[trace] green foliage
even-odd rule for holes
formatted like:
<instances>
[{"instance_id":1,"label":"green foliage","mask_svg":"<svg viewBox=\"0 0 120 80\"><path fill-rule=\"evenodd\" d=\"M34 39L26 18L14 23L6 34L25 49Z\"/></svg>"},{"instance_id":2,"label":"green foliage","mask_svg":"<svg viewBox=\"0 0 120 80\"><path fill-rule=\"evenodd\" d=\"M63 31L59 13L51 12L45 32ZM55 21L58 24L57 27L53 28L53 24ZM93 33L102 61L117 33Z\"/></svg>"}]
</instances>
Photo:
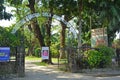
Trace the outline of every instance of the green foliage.
<instances>
[{"instance_id":1,"label":"green foliage","mask_svg":"<svg viewBox=\"0 0 120 80\"><path fill-rule=\"evenodd\" d=\"M50 49L51 49L52 56L53 58L57 58L59 54L59 50L58 52L59 49L58 48L59 44L55 43L53 44L52 44Z\"/></svg>"},{"instance_id":2,"label":"green foliage","mask_svg":"<svg viewBox=\"0 0 120 80\"><path fill-rule=\"evenodd\" d=\"M41 61L41 58L40 58L33 56L27 56L26 55L25 60L29 60L34 61L32 60L36 61L34 60Z\"/></svg>"},{"instance_id":3,"label":"green foliage","mask_svg":"<svg viewBox=\"0 0 120 80\"><path fill-rule=\"evenodd\" d=\"M0 27L0 46L7 46L14 47L20 44L19 38L17 37L13 34L11 32L10 28L4 28Z\"/></svg>"},{"instance_id":4,"label":"green foliage","mask_svg":"<svg viewBox=\"0 0 120 80\"><path fill-rule=\"evenodd\" d=\"M60 33L58 29L59 28L61 27L59 26L54 26L56 27L52 27L53 32L51 38L51 44L50 48L52 55L52 57L56 57L54 58L58 57L59 51L58 51L60 46L60 42L59 35L60 37L59 33ZM57 32L57 30L58 30L58 31ZM55 31L55 32L54 33L54 31Z\"/></svg>"},{"instance_id":5,"label":"green foliage","mask_svg":"<svg viewBox=\"0 0 120 80\"><path fill-rule=\"evenodd\" d=\"M103 67L107 67L111 64L112 58L115 54L113 49L109 47L103 45L100 45L96 47L99 48L99 52L103 54L102 59L101 63L100 61L100 66Z\"/></svg>"},{"instance_id":6,"label":"green foliage","mask_svg":"<svg viewBox=\"0 0 120 80\"><path fill-rule=\"evenodd\" d=\"M26 55L25 60L34 61L42 61L41 57L29 56L27 56ZM53 63L57 63L58 62L58 58L52 58Z\"/></svg>"},{"instance_id":7,"label":"green foliage","mask_svg":"<svg viewBox=\"0 0 120 80\"><path fill-rule=\"evenodd\" d=\"M40 57L41 55L41 49L39 48L35 48L34 51L34 56L36 57Z\"/></svg>"},{"instance_id":8,"label":"green foliage","mask_svg":"<svg viewBox=\"0 0 120 80\"><path fill-rule=\"evenodd\" d=\"M120 48L120 39L116 39L118 40L114 40L113 45L114 48Z\"/></svg>"},{"instance_id":9,"label":"green foliage","mask_svg":"<svg viewBox=\"0 0 120 80\"><path fill-rule=\"evenodd\" d=\"M5 46L10 47L10 52L12 57L12 55L15 55L16 51L15 52L15 47L19 46L20 44L20 37L16 36L16 35L11 33L11 28L9 27L4 27L6 28L0 27L0 46L4 47Z\"/></svg>"},{"instance_id":10,"label":"green foliage","mask_svg":"<svg viewBox=\"0 0 120 80\"><path fill-rule=\"evenodd\" d=\"M120 15L119 17L120 11L120 7L119 9L120 1L120 0L97 0L83 0L80 6L80 2L79 4L77 3L82 1L80 0L45 0L41 0L41 5L34 5L36 8L35 12L41 12L39 13L46 12L50 12L50 9L53 9L53 13L60 16L64 15L67 19L66 20L68 21L75 17L77 17L79 16L79 13L81 12L82 28L82 39L83 43L90 43L90 30L93 28L101 27L105 27L109 26L108 35L109 33L108 37L111 41L114 37L115 32L119 30L120 28L118 24L120 20ZM26 15L30 13L30 11L28 7L28 1L33 1L31 0L5 0L7 1L13 6L16 8L17 18L19 20L25 16ZM5 32L4 36L2 31L0 35L0 40L1 40L0 44L5 45L11 44L14 45L15 45L16 42L18 44L19 42L12 34L6 33ZM58 53L58 48L60 39L59 38L59 34L56 35L58 36L52 35L51 38L51 52L53 57L57 57ZM111 57L111 53L109 52L109 48L102 47L102 49L100 46L100 54L103 55L101 63L106 65L108 61L109 62ZM45 23L48 19L46 18L40 17L36 20L38 20L40 27L42 33L40 33L44 36L45 40L44 38L45 43L47 43L49 37L48 36L47 37L45 31L46 33ZM25 29L25 33L27 40L26 38L26 43L25 43L27 47L30 46L31 46L31 41L34 41L33 34L29 34L32 32L30 31L28 32L27 33ZM2 16L3 11L4 13L5 8L3 4L4 0L0 0L0 19L5 18L7 18L7 16ZM71 33L69 39L66 39L68 43L69 44L73 43L76 47L77 43L77 40L75 40L71 37L72 35ZM95 62L91 60L93 58L88 59L92 61L92 63L89 62L93 68L93 66L97 67L93 64L99 65L96 62L100 60L96 60ZM39 52L38 48L35 48L34 52L36 57L37 55L38 57ZM92 55L91 53L92 58L94 55L96 57L94 58L99 57L95 55L97 55L97 52L91 51ZM52 32L57 30L61 28L56 28L55 30L51 30L51 32ZM74 23L78 24L79 20L80 22L79 17L78 20L78 21ZM81 10L83 11L79 11L79 9L79 8L83 8ZM35 43L36 46L39 43ZM110 55L107 57L105 56ZM91 16L91 21L90 19ZM40 0L36 0L38 1ZM35 20L34 18L33 20ZM31 35L33 36L29 36ZM3 42L5 43L2 43ZM14 41L14 44L13 43Z\"/></svg>"},{"instance_id":11,"label":"green foliage","mask_svg":"<svg viewBox=\"0 0 120 80\"><path fill-rule=\"evenodd\" d=\"M7 1L11 4L18 5L22 4L22 1L24 0L9 0Z\"/></svg>"},{"instance_id":12,"label":"green foliage","mask_svg":"<svg viewBox=\"0 0 120 80\"><path fill-rule=\"evenodd\" d=\"M113 55L114 57L114 52L112 48L105 46L101 46L103 45L96 47L100 50L96 51L98 50L89 50L85 52L84 51L84 56L83 61L86 63L88 63L88 66L91 68L102 68L110 66L112 59Z\"/></svg>"},{"instance_id":13,"label":"green foliage","mask_svg":"<svg viewBox=\"0 0 120 80\"><path fill-rule=\"evenodd\" d=\"M110 1L106 0L102 1L102 0L99 2L100 1L96 2L96 6L97 6L99 10L98 10L100 14L99 17L100 15L100 20L101 20L103 25L106 25L108 28L107 27L108 31L108 36L109 46L115 37L116 30L117 31L119 31L120 27L119 28L120 15L120 8L119 10L120 5L120 1L118 0L108 0ZM106 24L107 22L107 25Z\"/></svg>"},{"instance_id":14,"label":"green foliage","mask_svg":"<svg viewBox=\"0 0 120 80\"><path fill-rule=\"evenodd\" d=\"M48 64L44 62L33 62L35 65L40 66L48 66Z\"/></svg>"},{"instance_id":15,"label":"green foliage","mask_svg":"<svg viewBox=\"0 0 120 80\"><path fill-rule=\"evenodd\" d=\"M102 53L99 52L95 50L89 50L87 51L83 54L87 57L85 61L87 61L87 63L88 63L90 68L95 68L99 66L99 64L101 61L102 55L103 57Z\"/></svg>"}]
</instances>

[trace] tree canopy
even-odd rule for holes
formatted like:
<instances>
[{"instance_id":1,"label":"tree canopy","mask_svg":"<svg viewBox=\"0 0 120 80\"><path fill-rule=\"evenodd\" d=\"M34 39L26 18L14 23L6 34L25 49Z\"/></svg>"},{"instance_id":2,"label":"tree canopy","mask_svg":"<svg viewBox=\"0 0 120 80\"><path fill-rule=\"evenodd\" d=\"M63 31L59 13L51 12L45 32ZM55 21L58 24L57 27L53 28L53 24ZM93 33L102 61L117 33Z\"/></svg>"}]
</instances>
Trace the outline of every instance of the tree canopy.
<instances>
[{"instance_id":1,"label":"tree canopy","mask_svg":"<svg viewBox=\"0 0 120 80\"><path fill-rule=\"evenodd\" d=\"M4 0L0 0L0 19L10 19L11 15L11 14L6 12L5 10L4 1L5 3L9 3L8 5L16 8L17 9L13 11L16 13L12 16L15 16L17 20L18 21L25 17L25 16L29 14L38 13L42 14L44 12L50 13L51 15L50 17L46 17L40 16L29 21L22 26L23 27L25 27L25 38L26 42L25 44L28 49L28 53L30 49L33 53L37 54L36 53L36 49L38 50L39 46L40 48L43 46L48 46L50 47L52 51L50 52L55 53L59 52L55 50L55 46L58 50L58 48L63 47L70 46L70 43L77 47L77 45L81 40L81 44L86 43L91 43L90 39L91 37L91 29L98 28L107 28L108 34L109 43L113 43L112 42L115 37L115 33L119 31L120 29L119 25L120 23L120 1L118 0ZM74 27L77 32L79 32L75 34L79 37L76 39L75 37L74 39L72 34L68 34L70 30L65 24L61 22L56 26L52 25L52 23L54 23L55 18L54 20L53 16L55 14L61 17L68 22L71 21L75 24ZM53 34L51 33L58 31L57 33ZM15 25L11 26L14 27L14 26Z\"/></svg>"}]
</instances>

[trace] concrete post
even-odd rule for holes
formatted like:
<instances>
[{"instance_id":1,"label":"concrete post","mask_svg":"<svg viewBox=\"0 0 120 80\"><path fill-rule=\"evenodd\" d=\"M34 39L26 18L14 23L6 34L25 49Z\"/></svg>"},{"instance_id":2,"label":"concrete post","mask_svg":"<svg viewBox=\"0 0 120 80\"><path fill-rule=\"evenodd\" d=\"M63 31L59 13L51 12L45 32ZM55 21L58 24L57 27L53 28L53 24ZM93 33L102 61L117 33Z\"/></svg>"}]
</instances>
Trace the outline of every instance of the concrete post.
<instances>
[{"instance_id":1,"label":"concrete post","mask_svg":"<svg viewBox=\"0 0 120 80\"><path fill-rule=\"evenodd\" d=\"M24 77L25 75L25 51L23 46L19 46L18 48L17 46L17 73L18 77Z\"/></svg>"}]
</instances>

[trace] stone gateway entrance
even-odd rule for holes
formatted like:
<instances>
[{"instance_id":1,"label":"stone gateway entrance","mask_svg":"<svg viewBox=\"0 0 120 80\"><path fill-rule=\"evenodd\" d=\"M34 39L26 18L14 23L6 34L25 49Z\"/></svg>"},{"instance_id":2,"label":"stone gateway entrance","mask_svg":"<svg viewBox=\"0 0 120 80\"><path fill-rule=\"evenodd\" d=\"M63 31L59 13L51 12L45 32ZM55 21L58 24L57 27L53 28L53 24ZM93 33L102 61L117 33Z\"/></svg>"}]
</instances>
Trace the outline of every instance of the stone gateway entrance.
<instances>
[{"instance_id":1,"label":"stone gateway entrance","mask_svg":"<svg viewBox=\"0 0 120 80\"><path fill-rule=\"evenodd\" d=\"M11 56L14 56L14 59L11 59L7 62L0 62L0 66L1 64L0 68L0 72L4 72L0 74L5 74L9 73L10 74L14 73L18 75L16 76L23 77L25 76L25 48L23 44L24 44L24 39L23 35L24 37L23 33L21 36L21 40L19 41L21 41L21 45L10 49L14 50L12 52L12 54L15 54ZM32 20L33 18L41 16L46 17L51 17L51 14L44 12L45 13L40 13L42 14L38 13L30 14L28 15L18 22L17 23L14 27L11 33L15 34L17 30L18 30L26 23ZM66 21L61 17L56 15L53 15L53 18L59 21L61 21L70 28L73 28L72 30L74 30L74 28L72 25Z\"/></svg>"}]
</instances>

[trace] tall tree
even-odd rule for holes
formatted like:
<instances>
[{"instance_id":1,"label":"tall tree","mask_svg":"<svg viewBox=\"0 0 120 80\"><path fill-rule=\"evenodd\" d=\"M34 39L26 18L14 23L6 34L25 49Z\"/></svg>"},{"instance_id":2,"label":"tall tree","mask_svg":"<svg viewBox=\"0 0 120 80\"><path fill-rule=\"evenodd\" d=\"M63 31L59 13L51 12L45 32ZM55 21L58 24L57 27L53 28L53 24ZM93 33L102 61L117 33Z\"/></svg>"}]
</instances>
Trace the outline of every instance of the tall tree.
<instances>
[{"instance_id":1,"label":"tall tree","mask_svg":"<svg viewBox=\"0 0 120 80\"><path fill-rule=\"evenodd\" d=\"M53 2L55 3L53 4L57 7L54 7L54 14L56 14L64 18L64 20L68 22L70 20L75 16L77 12L76 13L77 8L76 4L78 3L74 0L68 0L70 1L66 0L57 0ZM65 44L66 40L65 42L66 38L65 40L66 36L66 31L67 25L65 24L61 21L61 26L60 39L60 47L63 48L67 47L66 46ZM62 57L63 56L64 58L63 54L64 56L64 52L61 48L60 55Z\"/></svg>"},{"instance_id":2,"label":"tall tree","mask_svg":"<svg viewBox=\"0 0 120 80\"><path fill-rule=\"evenodd\" d=\"M35 17L35 19L31 21L31 27L33 28L34 32L34 33L36 37L39 41L41 47L44 46L45 46L44 41L44 39L41 33L41 32L37 19ZM30 9L31 10L31 14L35 13L36 12L35 9L35 0L28 0L29 4L27 5Z\"/></svg>"},{"instance_id":3,"label":"tall tree","mask_svg":"<svg viewBox=\"0 0 120 80\"><path fill-rule=\"evenodd\" d=\"M15 46L20 45L19 38L20 37L17 37L13 34L11 32L11 28L9 27L4 27L6 28L0 27L0 46L4 46L17 47Z\"/></svg>"},{"instance_id":4,"label":"tall tree","mask_svg":"<svg viewBox=\"0 0 120 80\"><path fill-rule=\"evenodd\" d=\"M120 27L118 26L120 23L120 14L119 16L120 12L120 8L119 10L120 5L120 1L118 0L94 0L93 7L93 8L98 15L99 17L99 21L101 22L102 26L107 27L108 31L108 36L109 44L111 44L111 40L112 42L115 36L116 31L119 31L120 29Z\"/></svg>"},{"instance_id":5,"label":"tall tree","mask_svg":"<svg viewBox=\"0 0 120 80\"><path fill-rule=\"evenodd\" d=\"M45 29L46 33L46 34L45 38L46 36L45 40L46 46L49 47L50 50L49 55L49 60L45 60L45 62L50 63L52 63L51 54L51 47L50 49L51 43L51 27L53 15L53 4L52 6L53 1L52 0L48 1L43 0L40 2L44 5L41 7L47 10L44 10L50 14L50 16L46 18L46 20L44 24L46 25L44 26L46 30Z\"/></svg>"}]
</instances>

